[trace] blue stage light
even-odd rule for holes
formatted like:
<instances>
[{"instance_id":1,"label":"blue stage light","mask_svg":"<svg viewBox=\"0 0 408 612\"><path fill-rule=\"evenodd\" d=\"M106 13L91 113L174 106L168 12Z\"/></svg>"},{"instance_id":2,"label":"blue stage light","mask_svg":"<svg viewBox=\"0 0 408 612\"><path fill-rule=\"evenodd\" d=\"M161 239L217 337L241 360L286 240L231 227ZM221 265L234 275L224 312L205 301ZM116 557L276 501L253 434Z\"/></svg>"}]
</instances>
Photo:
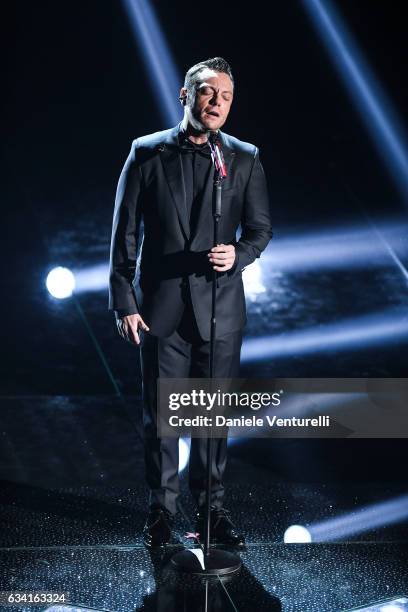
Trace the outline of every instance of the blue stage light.
<instances>
[{"instance_id":1,"label":"blue stage light","mask_svg":"<svg viewBox=\"0 0 408 612\"><path fill-rule=\"evenodd\" d=\"M304 4L354 102L375 143L378 151L398 185L405 200L408 200L408 149L403 137L404 131L394 109L345 26L329 0L304 0Z\"/></svg>"},{"instance_id":2,"label":"blue stage light","mask_svg":"<svg viewBox=\"0 0 408 612\"><path fill-rule=\"evenodd\" d=\"M362 316L351 319L297 331L283 333L279 335L248 339L243 343L241 363L249 362L264 361L274 358L291 357L303 354L335 350L346 350L360 349L379 344L384 344L398 340L402 341L408 339L408 321L405 310L394 309L384 312Z\"/></svg>"},{"instance_id":3,"label":"blue stage light","mask_svg":"<svg viewBox=\"0 0 408 612\"><path fill-rule=\"evenodd\" d=\"M72 296L75 286L75 278L73 273L67 268L59 266L51 270L48 274L46 280L46 286L50 294L57 299L64 299Z\"/></svg>"},{"instance_id":4,"label":"blue stage light","mask_svg":"<svg viewBox=\"0 0 408 612\"><path fill-rule=\"evenodd\" d=\"M371 228L366 226L356 225L333 229L326 227L322 227L313 233L300 231L296 234L282 231L282 235L276 243L270 245L260 259L260 264L271 270L282 272L301 272L309 270L318 271L325 269L329 270L374 267L390 266L390 259L398 266L406 277L407 273L396 252L401 256L408 255L408 227L405 218L391 223L379 223Z\"/></svg>"},{"instance_id":5,"label":"blue stage light","mask_svg":"<svg viewBox=\"0 0 408 612\"><path fill-rule=\"evenodd\" d=\"M177 124L182 118L182 110L178 100L180 87L183 83L172 59L171 54L150 3L146 0L122 0L134 35L144 59L148 75L157 100L158 110L161 112L165 128Z\"/></svg>"},{"instance_id":6,"label":"blue stage light","mask_svg":"<svg viewBox=\"0 0 408 612\"><path fill-rule=\"evenodd\" d=\"M399 497L353 510L353 511L340 516L327 519L320 522L308 525L307 528L311 536L312 542L325 542L347 538L374 529L388 526L392 524L406 520L408 517L408 495L404 495Z\"/></svg>"},{"instance_id":7,"label":"blue stage light","mask_svg":"<svg viewBox=\"0 0 408 612\"><path fill-rule=\"evenodd\" d=\"M108 286L109 274L109 264L99 264L76 271L75 272L75 277L76 285L75 289L76 293L99 291L105 291Z\"/></svg>"}]
</instances>

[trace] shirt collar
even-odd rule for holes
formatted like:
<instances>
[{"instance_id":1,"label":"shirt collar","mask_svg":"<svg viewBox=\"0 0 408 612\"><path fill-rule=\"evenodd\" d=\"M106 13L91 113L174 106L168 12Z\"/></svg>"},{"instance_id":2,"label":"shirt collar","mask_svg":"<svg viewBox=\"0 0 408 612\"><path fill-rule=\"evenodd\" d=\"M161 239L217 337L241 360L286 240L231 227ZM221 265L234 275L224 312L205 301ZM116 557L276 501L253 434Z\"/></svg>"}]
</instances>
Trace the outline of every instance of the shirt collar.
<instances>
[{"instance_id":1,"label":"shirt collar","mask_svg":"<svg viewBox=\"0 0 408 612\"><path fill-rule=\"evenodd\" d=\"M192 141L188 138L187 132L181 125L180 128L178 135L178 141L180 145L181 145L187 142L188 145L190 145L195 148L202 149L206 148L208 145L208 141L204 143L200 144L197 144Z\"/></svg>"}]
</instances>

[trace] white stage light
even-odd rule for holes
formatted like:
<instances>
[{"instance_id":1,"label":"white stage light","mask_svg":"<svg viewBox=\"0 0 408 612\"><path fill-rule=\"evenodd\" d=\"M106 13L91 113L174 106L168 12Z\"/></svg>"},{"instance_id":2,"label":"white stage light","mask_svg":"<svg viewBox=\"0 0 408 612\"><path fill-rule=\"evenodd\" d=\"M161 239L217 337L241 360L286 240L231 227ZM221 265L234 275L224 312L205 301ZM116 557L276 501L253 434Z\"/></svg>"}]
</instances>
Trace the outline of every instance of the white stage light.
<instances>
[{"instance_id":1,"label":"white stage light","mask_svg":"<svg viewBox=\"0 0 408 612\"><path fill-rule=\"evenodd\" d=\"M304 527L300 525L293 525L286 529L284 536L284 543L308 543L312 542L311 535L308 530Z\"/></svg>"},{"instance_id":2,"label":"white stage light","mask_svg":"<svg viewBox=\"0 0 408 612\"><path fill-rule=\"evenodd\" d=\"M252 299L255 299L257 295L266 291L265 287L262 282L262 271L260 263L258 260L256 260L244 270L243 275L243 279L245 292L246 296Z\"/></svg>"},{"instance_id":3,"label":"white stage light","mask_svg":"<svg viewBox=\"0 0 408 612\"><path fill-rule=\"evenodd\" d=\"M75 288L75 278L72 272L68 269L64 267L56 267L49 272L46 281L46 286L50 294L57 299L64 299L71 296Z\"/></svg>"},{"instance_id":4,"label":"white stage light","mask_svg":"<svg viewBox=\"0 0 408 612\"><path fill-rule=\"evenodd\" d=\"M179 442L179 473L183 471L186 467L189 461L190 447L187 441L180 437Z\"/></svg>"},{"instance_id":5,"label":"white stage light","mask_svg":"<svg viewBox=\"0 0 408 612\"><path fill-rule=\"evenodd\" d=\"M399 597L399 598L380 602L373 604L366 605L360 606L348 611L351 612L408 612L408 598L404 597Z\"/></svg>"}]
</instances>

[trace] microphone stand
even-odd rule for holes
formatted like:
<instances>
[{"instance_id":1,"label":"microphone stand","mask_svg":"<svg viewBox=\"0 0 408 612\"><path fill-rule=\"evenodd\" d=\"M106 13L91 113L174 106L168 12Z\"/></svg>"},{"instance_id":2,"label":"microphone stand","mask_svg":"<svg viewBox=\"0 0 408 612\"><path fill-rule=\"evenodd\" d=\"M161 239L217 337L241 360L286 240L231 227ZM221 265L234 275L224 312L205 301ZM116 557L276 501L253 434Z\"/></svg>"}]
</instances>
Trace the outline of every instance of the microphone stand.
<instances>
[{"instance_id":1,"label":"microphone stand","mask_svg":"<svg viewBox=\"0 0 408 612\"><path fill-rule=\"evenodd\" d=\"M239 570L241 566L241 560L238 555L224 550L210 548L211 518L212 459L213 455L213 444L212 427L207 439L206 452L206 490L204 544L202 559L198 553L201 549L189 549L176 553L172 558L172 564L178 571L190 574L197 574L203 576L220 576L233 573ZM222 207L222 181L226 174L226 168L222 153L215 136L210 135L209 140L213 163L215 167L213 186L213 246L218 246L219 226ZM215 377L216 314L217 294L217 271L212 269L212 301L211 310L210 333L209 375L211 382Z\"/></svg>"}]
</instances>

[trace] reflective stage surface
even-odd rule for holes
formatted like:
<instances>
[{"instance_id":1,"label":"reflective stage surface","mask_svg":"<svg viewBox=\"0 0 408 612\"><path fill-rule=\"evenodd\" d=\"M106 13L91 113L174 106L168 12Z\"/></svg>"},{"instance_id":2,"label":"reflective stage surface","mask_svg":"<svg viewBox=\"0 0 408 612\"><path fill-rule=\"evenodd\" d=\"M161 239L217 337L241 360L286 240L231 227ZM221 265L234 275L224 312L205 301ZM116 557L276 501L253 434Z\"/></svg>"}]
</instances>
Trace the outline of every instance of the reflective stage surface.
<instances>
[{"instance_id":1,"label":"reflective stage surface","mask_svg":"<svg viewBox=\"0 0 408 612\"><path fill-rule=\"evenodd\" d=\"M216 578L208 582L173 574L168 562L178 547L154 554L145 549L140 539L148 500L143 478L139 399L102 397L61 397L10 398L2 400L0 513L1 519L0 590L68 592L70 607L127 612L139 610L188 611L282 610L286 612L339 612L408 594L408 521L387 524L355 533L331 542L283 544L283 534L291 524L307 525L349 513L351 517L361 508L404 495L404 465L396 463L405 440L275 440L235 441L230 447L225 506L231 510L236 527L247 535L247 547L241 554L242 571L230 580ZM193 529L194 507L187 489L187 469L181 473L182 491L176 529L184 546L192 545L184 536ZM395 467L385 474L385 456ZM6 609L32 611L31 605ZM55 606L52 612L69 612Z\"/></svg>"}]
</instances>

